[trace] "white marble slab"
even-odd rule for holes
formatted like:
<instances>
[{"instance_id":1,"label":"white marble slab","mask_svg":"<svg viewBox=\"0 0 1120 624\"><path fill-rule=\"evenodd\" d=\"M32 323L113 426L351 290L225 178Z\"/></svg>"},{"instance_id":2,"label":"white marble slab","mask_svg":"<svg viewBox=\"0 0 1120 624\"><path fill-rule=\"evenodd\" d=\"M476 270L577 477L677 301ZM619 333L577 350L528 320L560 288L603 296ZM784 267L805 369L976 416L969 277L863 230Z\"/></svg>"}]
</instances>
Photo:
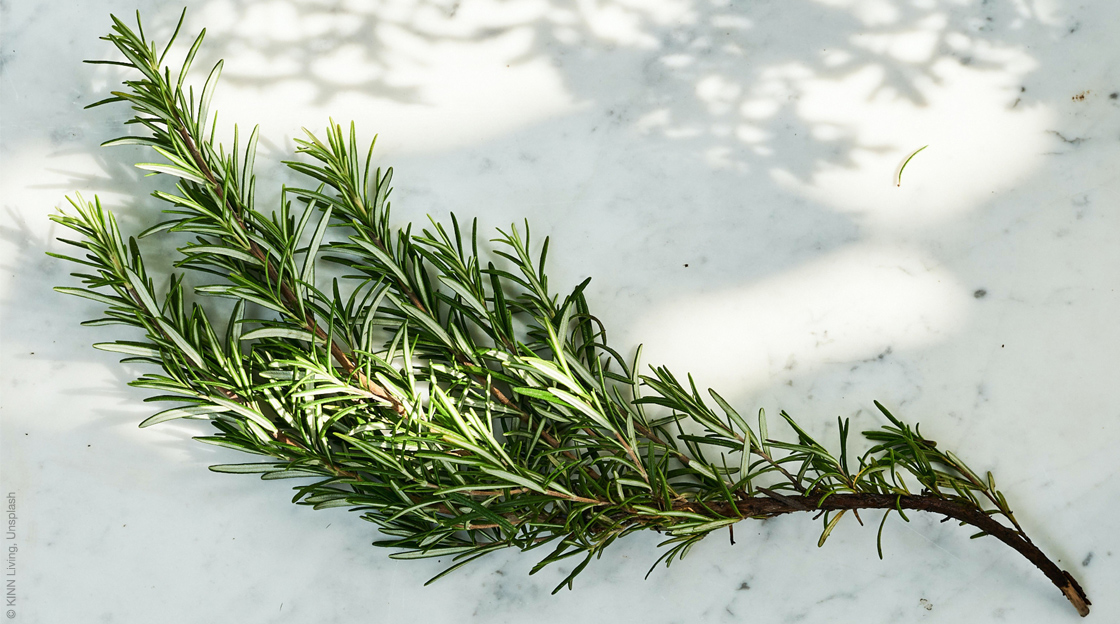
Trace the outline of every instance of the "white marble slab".
<instances>
[{"instance_id":1,"label":"white marble slab","mask_svg":"<svg viewBox=\"0 0 1120 624\"><path fill-rule=\"evenodd\" d=\"M493 227L528 217L537 235L551 234L553 284L570 286L594 274L589 297L623 352L644 341L647 361L691 372L745 409L788 410L822 437L834 433L837 414L864 430L881 424L870 406L878 398L981 470L992 469L1034 541L1082 580L1099 622L1120 621L1115 592L1120 585L1117 358L1120 348L1120 99L1120 4L1107 0L804 0L729 2L650 0L375 2L202 0L191 4L186 29L209 28L199 66L227 59L215 105L225 125L262 123L260 188L266 201L290 175L279 166L302 127L355 118L364 136L380 133L378 161L396 167L395 211L401 220L457 212ZM178 14L178 4L138 2L3 2L0 62L2 204L3 493L15 492L16 562L15 622L665 622L1060 622L1077 618L1063 597L1028 563L993 540L969 541L967 530L923 517L888 524L879 562L874 528L842 523L822 550L815 547L819 525L802 516L739 525L735 547L715 534L682 562L641 579L658 555L655 534L624 539L579 577L574 592L548 593L568 570L560 565L528 578L535 555L497 554L424 589L441 563L389 561L371 526L342 510L315 512L289 504L287 485L211 473L205 467L234 457L189 441L206 425L173 423L141 431L145 394L123 385L136 373L88 345L117 337L109 328L80 328L98 307L49 290L74 281L44 251L62 249L46 216L70 193L100 194L133 233L157 218L149 191L167 182L137 176L134 148L100 149L127 116L121 108L81 109L113 88L120 74L79 61L107 55L108 12L144 11L148 32L165 39ZM897 169L910 152L927 144L915 158L896 187Z\"/></svg>"}]
</instances>

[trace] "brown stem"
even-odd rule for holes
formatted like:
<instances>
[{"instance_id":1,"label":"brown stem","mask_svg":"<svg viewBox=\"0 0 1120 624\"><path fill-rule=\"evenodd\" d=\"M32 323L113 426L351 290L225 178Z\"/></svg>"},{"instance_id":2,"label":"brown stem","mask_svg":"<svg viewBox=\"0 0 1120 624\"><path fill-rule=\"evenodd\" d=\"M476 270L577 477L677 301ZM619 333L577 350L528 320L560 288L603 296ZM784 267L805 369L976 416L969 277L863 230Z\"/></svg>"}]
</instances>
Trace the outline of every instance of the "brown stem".
<instances>
[{"instance_id":1,"label":"brown stem","mask_svg":"<svg viewBox=\"0 0 1120 624\"><path fill-rule=\"evenodd\" d=\"M1012 548L1041 570L1072 604L1082 617L1087 615L1091 604L1084 591L1070 574L1060 568L1022 534L1003 525L973 505L929 495L893 495L857 493L853 494L835 494L825 497L811 495L771 497L755 497L739 500L733 507L727 503L708 503L707 507L713 512L729 517L737 515L756 517L770 517L807 510L833 511L867 509L883 509L914 510L940 514L976 527ZM674 506L682 510L703 513L702 507L695 503L685 503Z\"/></svg>"}]
</instances>

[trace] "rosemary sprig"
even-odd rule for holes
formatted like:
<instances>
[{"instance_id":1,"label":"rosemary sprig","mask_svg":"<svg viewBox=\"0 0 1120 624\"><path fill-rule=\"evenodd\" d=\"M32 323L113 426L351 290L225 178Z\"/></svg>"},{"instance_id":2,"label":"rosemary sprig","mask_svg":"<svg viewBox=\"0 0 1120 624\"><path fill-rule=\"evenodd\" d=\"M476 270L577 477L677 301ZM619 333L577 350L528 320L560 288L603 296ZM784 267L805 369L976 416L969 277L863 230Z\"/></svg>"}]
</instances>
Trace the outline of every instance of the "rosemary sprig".
<instances>
[{"instance_id":1,"label":"rosemary sprig","mask_svg":"<svg viewBox=\"0 0 1120 624\"><path fill-rule=\"evenodd\" d=\"M176 404L141 423L141 427L179 418L209 419L217 431L198 440L267 458L259 461L210 467L219 472L260 474L263 479L299 478L294 502L318 508L349 507L380 527L394 558L450 557L454 563L438 577L498 549L552 547L532 571L573 556L583 558L555 589L566 586L617 538L647 528L667 534L661 561L669 564L709 534L744 520L812 510L823 517L822 546L847 511L885 510L880 535L890 512L924 511L944 515L1002 541L1039 567L1084 616L1090 603L1074 579L1052 562L1028 539L989 472L985 478L877 404L889 424L862 435L874 445L859 458L850 454L848 421L840 421L839 457L815 440L786 413L780 415L795 435L786 440L772 438L764 411L751 423L713 390L709 401L663 366L640 374L640 351L629 361L607 344L605 327L590 311L582 283L563 297L551 291L545 269L549 239L536 248L527 225L500 230L491 247L480 250L477 222L430 223L418 232L391 226L389 198L392 170L371 169L373 145L361 150L354 130L331 122L323 140L308 131L289 167L318 183L314 188L284 188L278 210L267 214L256 209L253 167L258 131L242 147L236 131L230 152L214 141L216 118L209 109L222 64L215 65L198 97L183 82L206 32L199 34L177 72L162 63L183 21L162 52L142 34L113 17L113 32L106 37L126 60L97 62L127 66L139 73L98 105L124 101L137 113L129 122L148 131L105 143L149 145L159 158L138 168L178 178L176 193L154 191L169 218L141 235L189 234L175 266L213 279L193 293L234 301L221 333L201 306L189 302L181 275L173 275L166 293L156 290L135 238L125 239L100 201L71 200L72 210L51 217L81 237L63 241L84 251L84 258L57 256L87 267L81 287L56 289L107 305L105 317L85 324L124 324L145 334L94 346L158 368L131 383L159 392L149 400ZM322 262L345 268L346 275L322 289L315 273Z\"/></svg>"}]
</instances>

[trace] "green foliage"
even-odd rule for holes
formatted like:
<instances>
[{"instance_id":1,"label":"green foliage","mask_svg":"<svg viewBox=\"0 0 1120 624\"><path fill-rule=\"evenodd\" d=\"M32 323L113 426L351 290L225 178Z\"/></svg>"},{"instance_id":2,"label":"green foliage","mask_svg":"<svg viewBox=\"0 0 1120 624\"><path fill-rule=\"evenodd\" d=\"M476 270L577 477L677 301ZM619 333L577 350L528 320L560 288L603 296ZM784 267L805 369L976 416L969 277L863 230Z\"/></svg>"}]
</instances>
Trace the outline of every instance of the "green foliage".
<instances>
[{"instance_id":1,"label":"green foliage","mask_svg":"<svg viewBox=\"0 0 1120 624\"><path fill-rule=\"evenodd\" d=\"M496 239L480 243L477 222L432 222L419 232L393 227L389 199L392 170L371 169L373 145L361 147L352 123L348 131L331 121L323 140L308 132L289 168L315 182L307 188L284 188L279 207L265 214L256 207L253 168L258 132L255 128L243 147L235 130L232 150L216 144L210 102L223 64L215 65L198 97L183 82L206 32L199 35L174 75L156 44L115 18L110 41L126 60L106 61L138 72L105 102L123 102L136 112L129 122L145 132L105 143L149 145L159 162L137 164L142 170L178 178L177 190L152 194L166 204L166 220L140 235L187 235L175 267L208 278L193 295L233 300L232 311L219 329L185 291L182 275L172 275L168 289L156 289L134 238L124 240L111 213L79 198L54 220L79 234L80 257L82 288L57 288L107 305L105 316L86 324L124 324L144 334L96 346L159 369L132 382L159 393L148 400L173 403L140 426L181 418L210 420L217 432L197 440L267 458L257 462L212 466L217 472L260 474L263 479L298 478L293 502L319 508L348 507L379 526L393 558L451 557L454 569L500 548L551 548L532 571L571 557L581 558L558 590L615 540L637 530L655 529L667 534L662 562L671 563L708 534L742 520L751 500L768 499L790 506L761 516L805 509L823 510L822 545L847 510L827 510L828 497L851 494L936 497L1000 514L1019 528L989 473L986 480L879 406L889 425L863 435L875 445L860 457L851 453L848 421L839 422L839 458L816 441L786 413L780 414L794 435L787 441L772 439L764 412L750 422L714 391L704 399L690 376L684 383L662 366L640 375L639 354L628 360L606 344L606 330L590 310L582 283L565 295L551 291L545 269L549 240L537 246L527 224L498 231ZM325 284L315 276L323 262L341 268L345 276Z\"/></svg>"}]
</instances>

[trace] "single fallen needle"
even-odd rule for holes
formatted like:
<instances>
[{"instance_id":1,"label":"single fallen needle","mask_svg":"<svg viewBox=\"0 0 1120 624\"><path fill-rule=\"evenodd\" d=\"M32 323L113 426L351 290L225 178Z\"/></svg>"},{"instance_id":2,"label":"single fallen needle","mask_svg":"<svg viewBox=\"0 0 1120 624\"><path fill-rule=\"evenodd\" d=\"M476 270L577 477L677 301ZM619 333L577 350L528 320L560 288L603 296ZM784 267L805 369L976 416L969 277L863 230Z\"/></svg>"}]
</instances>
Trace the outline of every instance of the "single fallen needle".
<instances>
[{"instance_id":1,"label":"single fallen needle","mask_svg":"<svg viewBox=\"0 0 1120 624\"><path fill-rule=\"evenodd\" d=\"M922 147L911 153L900 168L898 173L896 186L901 187L901 179L902 173L905 168L912 159L919 153L928 147L928 144Z\"/></svg>"}]
</instances>

